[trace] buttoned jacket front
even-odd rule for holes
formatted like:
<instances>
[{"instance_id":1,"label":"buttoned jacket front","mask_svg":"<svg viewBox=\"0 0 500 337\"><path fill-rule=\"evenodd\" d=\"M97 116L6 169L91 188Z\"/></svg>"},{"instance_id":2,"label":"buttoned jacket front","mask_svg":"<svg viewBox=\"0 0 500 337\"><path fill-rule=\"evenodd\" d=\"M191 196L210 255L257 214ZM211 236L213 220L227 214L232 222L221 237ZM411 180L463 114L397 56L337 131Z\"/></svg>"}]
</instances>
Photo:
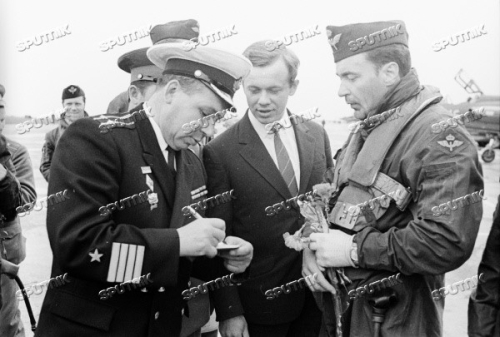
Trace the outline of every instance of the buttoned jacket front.
<instances>
[{"instance_id":1,"label":"buttoned jacket front","mask_svg":"<svg viewBox=\"0 0 500 337\"><path fill-rule=\"evenodd\" d=\"M219 321L243 314L248 321L260 324L279 324L292 321L297 318L303 308L305 291L301 289L279 297L271 301L266 299L265 291L301 278L302 259L300 253L288 248L284 244L283 234L287 232L292 234L300 228L304 222L298 207L294 205L272 217L267 214L266 208L275 204L293 198L279 170L250 122L248 112L240 121L205 146L204 151L204 162L207 171L209 196L234 189L235 200L208 210L207 215L225 220L227 235L234 235L249 241L254 246L254 254L249 269L249 280L238 287L228 287L214 292L215 305ZM320 183L327 168L333 166L328 136L323 128L315 122L306 121L293 126L299 154L300 168L300 178L299 195L313 190L313 185Z\"/></svg>"},{"instance_id":2,"label":"buttoned jacket front","mask_svg":"<svg viewBox=\"0 0 500 337\"><path fill-rule=\"evenodd\" d=\"M70 283L47 291L36 336L177 336L180 331L182 311L186 304L180 293L188 287L189 276L197 263L179 256L179 239L176 229L192 221L181 213L181 208L201 199L193 200L190 192L205 185L205 175L201 161L189 150L180 150L176 158L177 170L174 183L150 122L140 105L130 112L140 114L132 127L103 128L98 126L107 121L106 117L81 119L70 125L59 141L53 158L49 194L68 189L68 200L48 207L47 227L53 255L52 278L68 272ZM130 280L120 275L120 267L127 276L132 269L135 276L149 275L153 282L147 286L147 293L137 289L114 294L111 298L101 300L100 291ZM156 208L149 201L136 197L142 192L157 193ZM103 217L101 207L117 202L119 207ZM116 259L116 247L129 254ZM122 205L121 200L134 196L134 201ZM138 275L134 269L142 263ZM113 267L118 270L114 276Z\"/></svg>"}]
</instances>

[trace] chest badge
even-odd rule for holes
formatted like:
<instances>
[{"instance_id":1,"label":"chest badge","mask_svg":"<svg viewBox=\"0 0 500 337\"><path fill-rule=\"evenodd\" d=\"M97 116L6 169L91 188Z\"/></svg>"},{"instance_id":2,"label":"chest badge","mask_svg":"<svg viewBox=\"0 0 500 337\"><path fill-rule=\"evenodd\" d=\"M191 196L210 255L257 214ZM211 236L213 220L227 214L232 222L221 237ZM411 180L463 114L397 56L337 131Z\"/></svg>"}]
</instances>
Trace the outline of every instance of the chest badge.
<instances>
[{"instance_id":1,"label":"chest badge","mask_svg":"<svg viewBox=\"0 0 500 337\"><path fill-rule=\"evenodd\" d=\"M151 192L148 196L148 201L151 206L150 205L150 210L152 210L158 207L158 197L157 193L154 193L154 183L153 181L147 173L146 176L146 183L152 193Z\"/></svg>"},{"instance_id":2,"label":"chest badge","mask_svg":"<svg viewBox=\"0 0 500 337\"><path fill-rule=\"evenodd\" d=\"M204 185L192 191L191 192L191 196L192 200L198 199L198 198L202 197L202 196L207 194L208 192L206 189L206 185Z\"/></svg>"}]
</instances>

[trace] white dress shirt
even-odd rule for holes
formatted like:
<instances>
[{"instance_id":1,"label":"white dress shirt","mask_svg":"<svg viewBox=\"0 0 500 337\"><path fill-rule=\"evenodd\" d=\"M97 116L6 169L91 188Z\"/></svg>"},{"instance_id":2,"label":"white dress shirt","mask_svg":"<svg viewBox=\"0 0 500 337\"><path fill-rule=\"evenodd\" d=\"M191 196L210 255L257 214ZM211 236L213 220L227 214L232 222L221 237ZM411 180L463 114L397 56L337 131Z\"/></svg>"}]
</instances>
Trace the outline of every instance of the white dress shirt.
<instances>
[{"instance_id":1,"label":"white dress shirt","mask_svg":"<svg viewBox=\"0 0 500 337\"><path fill-rule=\"evenodd\" d=\"M300 190L300 164L298 150L293 125L292 127L279 129L278 133L287 151L291 161L297 183L297 186ZM279 171L278 162L274 142L274 133L269 134L265 128L265 124L261 124L255 117L252 112L248 110L249 119L251 124L259 136ZM285 119L289 119L289 116L286 110L282 117L278 122L283 125L289 125L293 122L289 120L285 123Z\"/></svg>"},{"instance_id":2,"label":"white dress shirt","mask_svg":"<svg viewBox=\"0 0 500 337\"><path fill-rule=\"evenodd\" d=\"M160 127L152 117L152 116L148 115L148 117L150 121L159 144L160 148L161 149L166 162L168 163L168 154L167 147L169 146L165 140L162 134ZM176 169L176 163L174 162L172 166ZM144 105L144 109L148 108L145 102Z\"/></svg>"}]
</instances>

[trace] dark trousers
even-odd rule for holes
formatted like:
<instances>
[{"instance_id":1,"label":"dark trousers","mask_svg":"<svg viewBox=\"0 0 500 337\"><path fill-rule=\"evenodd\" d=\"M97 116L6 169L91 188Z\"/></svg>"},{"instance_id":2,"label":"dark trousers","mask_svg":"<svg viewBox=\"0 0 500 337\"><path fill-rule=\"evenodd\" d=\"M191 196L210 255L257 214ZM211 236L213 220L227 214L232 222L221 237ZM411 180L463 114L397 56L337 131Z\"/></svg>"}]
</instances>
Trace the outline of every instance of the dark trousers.
<instances>
[{"instance_id":1,"label":"dark trousers","mask_svg":"<svg viewBox=\"0 0 500 337\"><path fill-rule=\"evenodd\" d=\"M250 337L317 337L319 334L322 314L318 308L315 300L310 291L306 290L305 302L301 314L293 321L287 323L276 325L262 325L248 322L248 329Z\"/></svg>"}]
</instances>

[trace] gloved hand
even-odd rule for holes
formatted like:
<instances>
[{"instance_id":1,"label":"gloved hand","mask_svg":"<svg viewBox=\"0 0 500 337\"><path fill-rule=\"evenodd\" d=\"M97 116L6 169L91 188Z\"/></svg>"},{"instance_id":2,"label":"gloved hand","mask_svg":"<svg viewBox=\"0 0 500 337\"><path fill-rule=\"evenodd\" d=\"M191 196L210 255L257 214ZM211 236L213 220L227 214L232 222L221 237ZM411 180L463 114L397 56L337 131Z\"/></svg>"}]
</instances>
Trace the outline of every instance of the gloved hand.
<instances>
[{"instance_id":1,"label":"gloved hand","mask_svg":"<svg viewBox=\"0 0 500 337\"><path fill-rule=\"evenodd\" d=\"M332 230L327 233L314 233L310 235L310 241L309 248L315 252L317 265L321 267L356 267L350 255L353 239L353 235L348 235L341 231L337 230Z\"/></svg>"}]
</instances>

